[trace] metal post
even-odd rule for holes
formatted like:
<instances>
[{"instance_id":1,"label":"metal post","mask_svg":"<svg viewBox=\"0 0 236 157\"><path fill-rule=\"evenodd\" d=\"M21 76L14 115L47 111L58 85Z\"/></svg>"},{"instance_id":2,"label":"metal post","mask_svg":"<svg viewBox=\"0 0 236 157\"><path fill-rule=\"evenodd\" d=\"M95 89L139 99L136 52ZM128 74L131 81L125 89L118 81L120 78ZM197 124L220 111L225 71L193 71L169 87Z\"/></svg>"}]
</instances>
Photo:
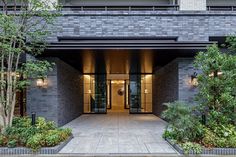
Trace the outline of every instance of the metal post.
<instances>
[{"instance_id":1,"label":"metal post","mask_svg":"<svg viewBox=\"0 0 236 157\"><path fill-rule=\"evenodd\" d=\"M35 126L36 122L36 113L34 112L32 112L32 117L31 115L32 123L31 121L32 126Z\"/></svg>"},{"instance_id":2,"label":"metal post","mask_svg":"<svg viewBox=\"0 0 236 157\"><path fill-rule=\"evenodd\" d=\"M205 125L206 125L206 115L204 114L202 114L202 124Z\"/></svg>"}]
</instances>

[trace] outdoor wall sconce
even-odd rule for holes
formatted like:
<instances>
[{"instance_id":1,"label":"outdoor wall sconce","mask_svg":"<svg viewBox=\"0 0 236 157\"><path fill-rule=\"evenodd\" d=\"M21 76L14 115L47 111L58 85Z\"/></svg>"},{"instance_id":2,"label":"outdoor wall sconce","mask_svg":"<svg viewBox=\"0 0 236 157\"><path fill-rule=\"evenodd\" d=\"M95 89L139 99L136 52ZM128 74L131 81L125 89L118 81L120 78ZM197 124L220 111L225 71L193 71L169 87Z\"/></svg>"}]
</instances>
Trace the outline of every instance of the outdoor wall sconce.
<instances>
[{"instance_id":1,"label":"outdoor wall sconce","mask_svg":"<svg viewBox=\"0 0 236 157\"><path fill-rule=\"evenodd\" d=\"M91 89L89 89L88 92L90 95L92 93Z\"/></svg>"},{"instance_id":2,"label":"outdoor wall sconce","mask_svg":"<svg viewBox=\"0 0 236 157\"><path fill-rule=\"evenodd\" d=\"M198 86L197 74L198 76L197 72L194 72L191 76L191 82L190 82L192 86L196 87L197 86Z\"/></svg>"},{"instance_id":3,"label":"outdoor wall sconce","mask_svg":"<svg viewBox=\"0 0 236 157\"><path fill-rule=\"evenodd\" d=\"M45 79L40 78L42 79L37 79L36 83L37 87L45 87L43 88L47 87L48 83L48 81L49 80Z\"/></svg>"},{"instance_id":4,"label":"outdoor wall sconce","mask_svg":"<svg viewBox=\"0 0 236 157\"><path fill-rule=\"evenodd\" d=\"M218 73L217 71L217 76L220 76L224 73L220 71ZM209 74L210 77L213 77L214 75L214 73Z\"/></svg>"}]
</instances>

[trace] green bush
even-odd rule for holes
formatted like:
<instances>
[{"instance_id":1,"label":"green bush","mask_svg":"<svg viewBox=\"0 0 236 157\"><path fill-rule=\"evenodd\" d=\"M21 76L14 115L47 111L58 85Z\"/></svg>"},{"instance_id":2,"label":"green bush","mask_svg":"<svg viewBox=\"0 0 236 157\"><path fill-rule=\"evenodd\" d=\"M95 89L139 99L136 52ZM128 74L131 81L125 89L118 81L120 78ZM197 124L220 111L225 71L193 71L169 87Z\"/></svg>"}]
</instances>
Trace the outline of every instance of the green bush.
<instances>
[{"instance_id":1,"label":"green bush","mask_svg":"<svg viewBox=\"0 0 236 157\"><path fill-rule=\"evenodd\" d=\"M216 44L211 46L210 46L206 52L199 52L194 61L195 67L202 71L198 75L198 86L199 92L196 97L197 102L199 105L195 106L194 112L188 105L181 102L167 103L167 110L163 112L162 117L169 122L168 129L164 132L163 137L166 138L174 139L188 154L190 150L200 151L200 144L205 147L234 148L236 148L236 129L235 122L236 116L235 112L236 104L236 64L236 55L231 55L227 53L222 53ZM203 125L199 122L201 121L200 116L196 116L196 112L199 115L204 114L206 117L206 124ZM236 39L234 36L234 41L230 43L234 43L234 49Z\"/></svg>"},{"instance_id":2,"label":"green bush","mask_svg":"<svg viewBox=\"0 0 236 157\"><path fill-rule=\"evenodd\" d=\"M26 144L26 146L30 148L34 151L36 151L41 148L41 147L45 145L45 140L44 135L37 133L39 134L36 134L30 138L28 140Z\"/></svg>"},{"instance_id":3,"label":"green bush","mask_svg":"<svg viewBox=\"0 0 236 157\"><path fill-rule=\"evenodd\" d=\"M185 154L188 154L192 151L197 154L200 154L202 151L202 146L199 144L197 143L187 142L182 144L181 145L182 149L183 148Z\"/></svg>"},{"instance_id":4,"label":"green bush","mask_svg":"<svg viewBox=\"0 0 236 157\"><path fill-rule=\"evenodd\" d=\"M56 126L54 122L50 121L47 122L45 118L41 117L38 117L36 121L36 127L40 130L51 130L56 129Z\"/></svg>"},{"instance_id":5,"label":"green bush","mask_svg":"<svg viewBox=\"0 0 236 157\"><path fill-rule=\"evenodd\" d=\"M24 127L22 128L29 127L31 126L31 118L27 117L14 117L13 119L12 126L16 127L17 128L21 128Z\"/></svg>"},{"instance_id":6,"label":"green bush","mask_svg":"<svg viewBox=\"0 0 236 157\"><path fill-rule=\"evenodd\" d=\"M193 142L199 140L203 135L204 134L203 127L199 121L199 120L193 113L192 115L192 110L189 106L182 102L177 101L172 103L167 103L167 110L164 111L162 115L162 117L168 121L169 123L169 128L168 132L165 132L166 135L163 136L169 136L169 138L176 140L180 142L185 142L189 141Z\"/></svg>"},{"instance_id":7,"label":"green bush","mask_svg":"<svg viewBox=\"0 0 236 157\"><path fill-rule=\"evenodd\" d=\"M13 148L17 146L17 141L14 139L12 139L8 141L7 145L9 148Z\"/></svg>"},{"instance_id":8,"label":"green bush","mask_svg":"<svg viewBox=\"0 0 236 157\"><path fill-rule=\"evenodd\" d=\"M0 135L0 146L2 146L6 145L7 140L5 136L4 135Z\"/></svg>"},{"instance_id":9,"label":"green bush","mask_svg":"<svg viewBox=\"0 0 236 157\"><path fill-rule=\"evenodd\" d=\"M31 118L27 117L22 118L18 117L13 118L13 123L12 127L10 127L6 128L4 134L0 134L0 146L3 146L14 147L17 145L22 146L26 146L30 148L32 148L32 150L36 151L42 147L49 146L53 146L57 145L61 142L66 140L70 135L71 137L71 129L57 128L54 122L44 120L46 119L39 116L36 120L36 125L34 126L31 125Z\"/></svg>"},{"instance_id":10,"label":"green bush","mask_svg":"<svg viewBox=\"0 0 236 157\"><path fill-rule=\"evenodd\" d=\"M58 131L52 131L54 132L49 132L49 133L45 135L45 139L46 145L50 147L50 146L54 146L61 142L62 140L60 136L60 132Z\"/></svg>"},{"instance_id":11,"label":"green bush","mask_svg":"<svg viewBox=\"0 0 236 157\"><path fill-rule=\"evenodd\" d=\"M205 129L205 134L202 140L202 143L207 147L211 147L228 148L236 148L236 132L235 127L231 125L227 125L227 126L222 125L215 128L213 129L215 130L211 130L208 128Z\"/></svg>"}]
</instances>

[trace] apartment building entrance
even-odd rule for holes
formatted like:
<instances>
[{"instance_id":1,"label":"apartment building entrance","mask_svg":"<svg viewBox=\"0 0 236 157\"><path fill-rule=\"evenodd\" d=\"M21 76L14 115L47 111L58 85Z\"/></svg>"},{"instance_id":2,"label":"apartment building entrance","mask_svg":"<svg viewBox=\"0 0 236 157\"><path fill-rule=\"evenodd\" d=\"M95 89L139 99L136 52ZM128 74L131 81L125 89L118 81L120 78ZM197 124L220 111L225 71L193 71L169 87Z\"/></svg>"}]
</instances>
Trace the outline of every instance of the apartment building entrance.
<instances>
[{"instance_id":1,"label":"apartment building entrance","mask_svg":"<svg viewBox=\"0 0 236 157\"><path fill-rule=\"evenodd\" d=\"M111 80L109 85L107 87L109 88L108 95L108 101L107 106L108 112L124 112L129 110L126 110L130 107L126 107L126 105L129 106L127 99L128 97L128 91L126 87L128 86L126 80Z\"/></svg>"},{"instance_id":2,"label":"apartment building entrance","mask_svg":"<svg viewBox=\"0 0 236 157\"><path fill-rule=\"evenodd\" d=\"M99 75L84 75L84 113L97 113L118 112L141 113L152 113L152 74L109 74L103 75Z\"/></svg>"}]
</instances>

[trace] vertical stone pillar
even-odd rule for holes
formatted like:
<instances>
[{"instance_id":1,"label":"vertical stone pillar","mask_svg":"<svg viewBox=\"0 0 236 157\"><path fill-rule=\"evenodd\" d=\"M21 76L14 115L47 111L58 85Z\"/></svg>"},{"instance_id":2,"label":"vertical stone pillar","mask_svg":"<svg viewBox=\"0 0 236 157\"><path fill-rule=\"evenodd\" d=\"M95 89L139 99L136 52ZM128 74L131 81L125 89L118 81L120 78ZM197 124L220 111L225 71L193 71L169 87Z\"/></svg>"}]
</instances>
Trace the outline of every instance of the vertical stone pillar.
<instances>
[{"instance_id":1,"label":"vertical stone pillar","mask_svg":"<svg viewBox=\"0 0 236 157\"><path fill-rule=\"evenodd\" d=\"M185 11L184 10L188 11L186 10L192 11L190 10L195 11L202 11L206 10L206 0L179 0L180 11L181 10Z\"/></svg>"},{"instance_id":2,"label":"vertical stone pillar","mask_svg":"<svg viewBox=\"0 0 236 157\"><path fill-rule=\"evenodd\" d=\"M48 120L54 121L58 126L61 126L80 116L83 112L83 83L82 74L76 69L57 58L45 58L48 60L55 63L54 70L48 73L47 79L47 83L48 83L46 87L38 87L36 81L38 80L32 80L32 84L27 89L27 113L29 117L33 111L35 112L37 117L38 116L44 117Z\"/></svg>"}]
</instances>

